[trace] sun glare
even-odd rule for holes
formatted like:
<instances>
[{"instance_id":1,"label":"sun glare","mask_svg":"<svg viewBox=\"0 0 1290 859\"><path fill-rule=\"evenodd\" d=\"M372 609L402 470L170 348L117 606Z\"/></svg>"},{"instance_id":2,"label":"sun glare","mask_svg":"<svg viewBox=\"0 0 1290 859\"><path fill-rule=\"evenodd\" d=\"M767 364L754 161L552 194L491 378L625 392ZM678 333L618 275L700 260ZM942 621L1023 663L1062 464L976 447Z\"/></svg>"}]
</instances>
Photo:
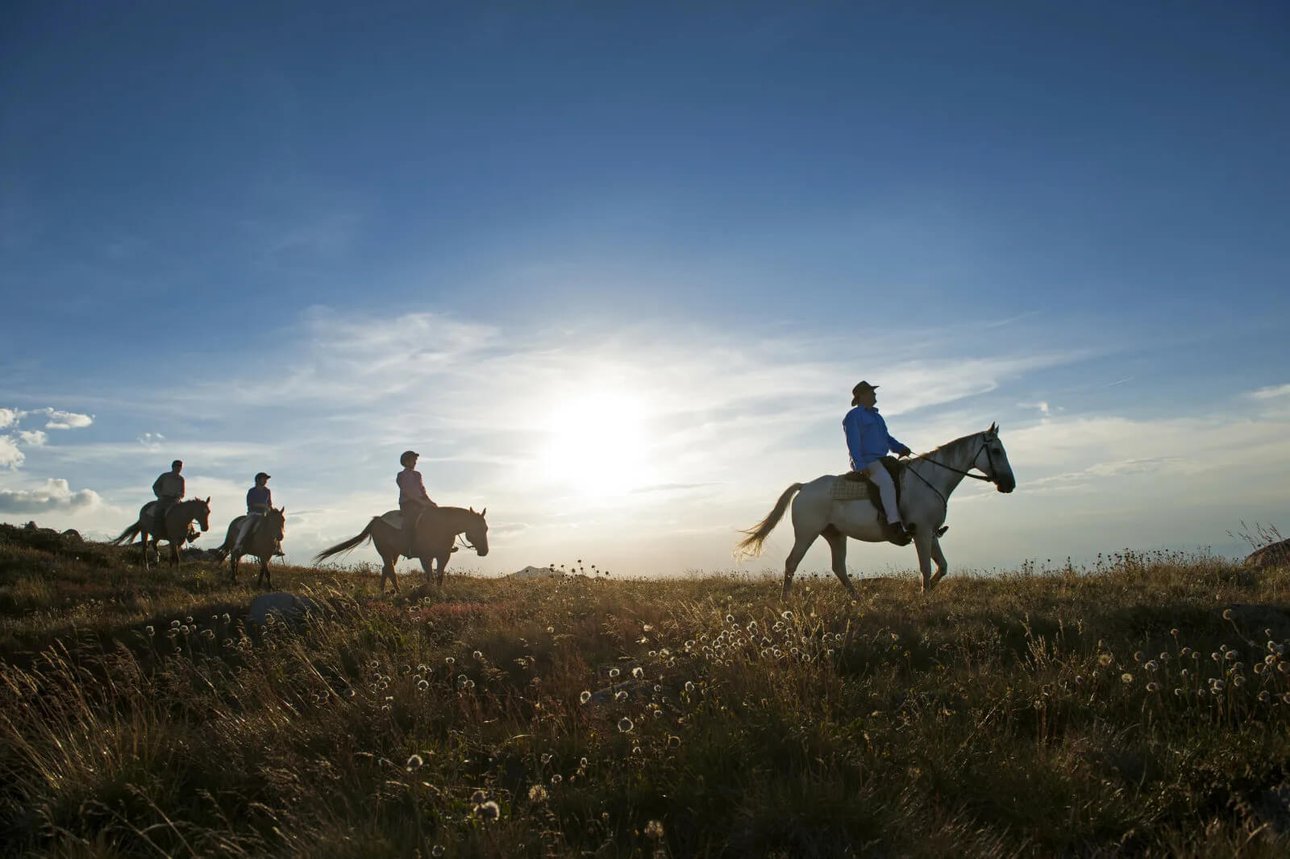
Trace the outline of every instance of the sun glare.
<instances>
[{"instance_id":1,"label":"sun glare","mask_svg":"<svg viewBox=\"0 0 1290 859\"><path fill-rule=\"evenodd\" d=\"M588 393L560 401L549 417L546 427L549 439L540 456L546 479L579 495L598 498L625 494L648 483L652 478L645 427L647 416L646 404L640 398L617 392L600 391Z\"/></svg>"}]
</instances>

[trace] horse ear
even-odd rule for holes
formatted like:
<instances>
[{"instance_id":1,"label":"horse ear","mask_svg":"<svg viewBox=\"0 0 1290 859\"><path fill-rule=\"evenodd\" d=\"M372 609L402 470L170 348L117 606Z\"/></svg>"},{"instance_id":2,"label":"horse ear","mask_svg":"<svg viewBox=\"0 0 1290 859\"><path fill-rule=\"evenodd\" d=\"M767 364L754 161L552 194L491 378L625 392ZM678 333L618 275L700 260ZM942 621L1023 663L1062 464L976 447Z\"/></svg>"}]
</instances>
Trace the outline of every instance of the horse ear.
<instances>
[{"instance_id":1,"label":"horse ear","mask_svg":"<svg viewBox=\"0 0 1290 859\"><path fill-rule=\"evenodd\" d=\"M486 507L481 511L480 515L482 519L486 514L486 512L487 508Z\"/></svg>"},{"instance_id":2,"label":"horse ear","mask_svg":"<svg viewBox=\"0 0 1290 859\"><path fill-rule=\"evenodd\" d=\"M205 501L205 502L209 507L210 501L211 496L208 496Z\"/></svg>"},{"instance_id":3,"label":"horse ear","mask_svg":"<svg viewBox=\"0 0 1290 859\"><path fill-rule=\"evenodd\" d=\"M469 511L470 512L474 513L473 508L473 506L469 506L471 507L468 507Z\"/></svg>"},{"instance_id":4,"label":"horse ear","mask_svg":"<svg viewBox=\"0 0 1290 859\"><path fill-rule=\"evenodd\" d=\"M997 434L998 428L997 422L993 422L989 430L990 433Z\"/></svg>"}]
</instances>

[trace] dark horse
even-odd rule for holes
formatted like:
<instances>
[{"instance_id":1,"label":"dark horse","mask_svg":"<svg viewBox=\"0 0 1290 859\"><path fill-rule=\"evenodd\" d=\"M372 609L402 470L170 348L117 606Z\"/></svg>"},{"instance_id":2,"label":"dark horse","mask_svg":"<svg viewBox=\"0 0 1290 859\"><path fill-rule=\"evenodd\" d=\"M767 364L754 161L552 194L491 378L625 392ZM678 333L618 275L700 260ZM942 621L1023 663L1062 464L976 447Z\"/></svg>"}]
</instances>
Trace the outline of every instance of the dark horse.
<instances>
[{"instance_id":1,"label":"dark horse","mask_svg":"<svg viewBox=\"0 0 1290 859\"><path fill-rule=\"evenodd\" d=\"M285 534L285 509L271 508L261 518L254 531L246 538L239 552L233 553L237 535L247 516L238 516L229 525L224 543L217 550L221 560L228 558L230 563L230 581L235 583L240 559L244 555L253 555L260 561L260 572L256 585L265 584L272 586L269 565L271 558L278 554Z\"/></svg>"},{"instance_id":2,"label":"dark horse","mask_svg":"<svg viewBox=\"0 0 1290 859\"><path fill-rule=\"evenodd\" d=\"M173 504L167 512L162 523L158 523L152 511L156 502L149 502L140 509L138 521L126 529L111 542L117 545L130 542L136 535L141 538L144 568L148 570L148 547L150 538L154 545L163 540L169 541L171 564L178 571L180 564L180 548L189 537L189 526L194 520L198 523L202 532L209 530L210 497L204 500L195 498Z\"/></svg>"},{"instance_id":3,"label":"dark horse","mask_svg":"<svg viewBox=\"0 0 1290 859\"><path fill-rule=\"evenodd\" d=\"M457 535L464 534L467 545L483 558L488 552L486 509L480 512L456 507L434 507L426 510L417 521L411 557L419 558L428 582L433 578L442 587L446 567ZM398 588L393 565L408 551L408 541L403 531L389 520L402 521L398 511L392 511L381 516L373 517L364 530L354 537L320 552L314 559L314 563L353 549L370 538L383 561L380 586L383 593L385 578L389 578L397 594Z\"/></svg>"}]
</instances>

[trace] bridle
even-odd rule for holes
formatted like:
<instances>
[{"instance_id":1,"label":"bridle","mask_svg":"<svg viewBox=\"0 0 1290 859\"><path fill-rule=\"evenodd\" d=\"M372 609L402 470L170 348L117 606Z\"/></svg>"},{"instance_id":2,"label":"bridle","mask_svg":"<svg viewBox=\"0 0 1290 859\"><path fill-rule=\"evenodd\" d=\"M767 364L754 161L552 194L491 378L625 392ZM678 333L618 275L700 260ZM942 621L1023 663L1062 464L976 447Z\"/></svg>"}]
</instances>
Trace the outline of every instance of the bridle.
<instances>
[{"instance_id":1,"label":"bridle","mask_svg":"<svg viewBox=\"0 0 1290 859\"><path fill-rule=\"evenodd\" d=\"M995 477L977 474L951 466L931 458L931 453L916 457L917 460L928 462L955 473L974 479L990 482L995 482ZM981 446L970 460L974 463L983 449L986 453L990 472L992 475L995 471L993 459L988 440L983 438ZM907 466L906 470L913 474L938 496L944 504L948 504L946 497L924 477L911 467Z\"/></svg>"}]
</instances>

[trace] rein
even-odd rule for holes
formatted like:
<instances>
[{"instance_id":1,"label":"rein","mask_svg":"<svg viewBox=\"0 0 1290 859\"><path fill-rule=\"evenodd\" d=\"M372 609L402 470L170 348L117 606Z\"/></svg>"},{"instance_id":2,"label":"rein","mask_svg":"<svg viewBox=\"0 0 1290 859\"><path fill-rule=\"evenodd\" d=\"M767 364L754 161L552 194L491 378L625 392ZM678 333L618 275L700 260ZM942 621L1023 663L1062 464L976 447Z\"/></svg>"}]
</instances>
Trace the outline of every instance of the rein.
<instances>
[{"instance_id":1,"label":"rein","mask_svg":"<svg viewBox=\"0 0 1290 859\"><path fill-rule=\"evenodd\" d=\"M931 458L931 453L915 458L919 461L929 462L949 471L971 478L988 482L992 482L993 478L977 474L951 466ZM945 495L943 494L924 477L911 467L907 466L906 470L913 474L938 496L944 504L948 505L948 501ZM981 447L973 457L973 463L982 450L986 452L991 471L994 470L992 455L987 442L983 440Z\"/></svg>"}]
</instances>

